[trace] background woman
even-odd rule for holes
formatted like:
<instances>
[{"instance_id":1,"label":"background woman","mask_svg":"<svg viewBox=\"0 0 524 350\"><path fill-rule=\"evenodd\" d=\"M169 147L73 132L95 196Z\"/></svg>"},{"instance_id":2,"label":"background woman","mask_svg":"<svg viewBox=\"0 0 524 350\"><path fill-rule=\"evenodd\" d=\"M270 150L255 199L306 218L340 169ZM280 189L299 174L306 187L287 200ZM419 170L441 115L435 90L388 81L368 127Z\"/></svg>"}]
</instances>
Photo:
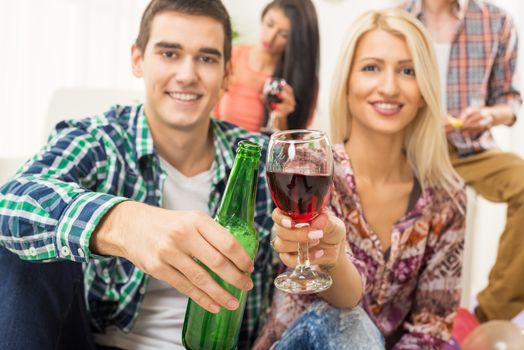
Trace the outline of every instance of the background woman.
<instances>
[{"instance_id":1,"label":"background woman","mask_svg":"<svg viewBox=\"0 0 524 350\"><path fill-rule=\"evenodd\" d=\"M437 67L432 48L425 30L414 17L398 9L365 12L354 24L346 40L334 77L331 100L332 136L335 161L334 186L330 204L331 211L344 221L346 232L346 252L364 264L355 263L366 283L361 305L379 330L387 346L399 349L439 349L449 339L452 322L460 297L460 282L465 220L465 192L450 163L442 124ZM314 297L276 293L270 318L258 343L263 348L279 339L283 331L292 323L292 330L283 334L277 348L292 348L298 330L314 349L334 349L341 344L350 349L370 348L355 330L351 315L332 312L335 305L327 297L331 289ZM277 235L274 246L286 266L295 262L297 235L289 235L283 220L274 215ZM333 252L333 243L321 238L319 244L311 248L310 256L322 256L311 263L325 266L332 275L339 273L340 268L328 252ZM336 327L333 332L319 326L323 323ZM317 339L323 339L324 344L315 343ZM337 254L345 254L342 248ZM310 306L315 299L321 300ZM322 322L311 322L323 318Z\"/></svg>"},{"instance_id":2,"label":"background woman","mask_svg":"<svg viewBox=\"0 0 524 350\"><path fill-rule=\"evenodd\" d=\"M316 103L318 87L319 47L319 33L316 12L311 0L274 0L265 7L262 14L260 41L257 45L243 45L234 47L231 62L231 72L229 85L219 102L215 110L216 117L233 123L250 131L259 131L267 122L270 110L264 105L263 86L266 79L270 77L284 78L287 83L280 97L282 102L274 105L275 125L278 129L297 128L304 128L311 123Z\"/></svg>"}]
</instances>

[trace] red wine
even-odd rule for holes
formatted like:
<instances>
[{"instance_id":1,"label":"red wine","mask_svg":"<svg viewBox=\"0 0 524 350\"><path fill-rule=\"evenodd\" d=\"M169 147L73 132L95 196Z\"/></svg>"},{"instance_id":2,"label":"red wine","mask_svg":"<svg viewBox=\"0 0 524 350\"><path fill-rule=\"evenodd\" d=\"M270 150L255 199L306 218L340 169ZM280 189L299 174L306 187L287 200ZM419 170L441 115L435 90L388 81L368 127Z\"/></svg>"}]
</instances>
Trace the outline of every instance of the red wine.
<instances>
[{"instance_id":1,"label":"red wine","mask_svg":"<svg viewBox=\"0 0 524 350\"><path fill-rule=\"evenodd\" d=\"M295 221L300 222L307 222L315 218L325 206L329 197L331 185L331 175L305 175L293 173L267 172L267 178L273 199L278 208L284 212Z\"/></svg>"},{"instance_id":2,"label":"red wine","mask_svg":"<svg viewBox=\"0 0 524 350\"><path fill-rule=\"evenodd\" d=\"M266 104L269 110L273 110L275 108L272 108L273 104L277 104L282 102L283 100L277 95L273 93L268 93L266 96Z\"/></svg>"}]
</instances>

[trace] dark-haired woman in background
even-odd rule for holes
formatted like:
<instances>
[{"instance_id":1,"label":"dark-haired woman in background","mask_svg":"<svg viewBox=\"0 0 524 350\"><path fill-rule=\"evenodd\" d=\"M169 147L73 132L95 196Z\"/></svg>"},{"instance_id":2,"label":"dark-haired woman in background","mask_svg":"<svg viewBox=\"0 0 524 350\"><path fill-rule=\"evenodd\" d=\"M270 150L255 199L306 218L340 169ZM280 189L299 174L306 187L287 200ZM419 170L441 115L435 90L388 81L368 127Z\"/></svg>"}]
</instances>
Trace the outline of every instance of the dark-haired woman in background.
<instances>
[{"instance_id":1,"label":"dark-haired woman in background","mask_svg":"<svg viewBox=\"0 0 524 350\"><path fill-rule=\"evenodd\" d=\"M258 132L268 121L270 110L264 103L264 97L262 93L264 82L271 77L283 78L287 83L279 97L283 101L273 106L274 128L282 129L306 128L311 122L316 103L318 89L319 35L316 11L310 0L274 0L265 7L262 14L260 41L257 45L241 45L233 48L229 86L215 108L215 116L251 131Z\"/></svg>"}]
</instances>

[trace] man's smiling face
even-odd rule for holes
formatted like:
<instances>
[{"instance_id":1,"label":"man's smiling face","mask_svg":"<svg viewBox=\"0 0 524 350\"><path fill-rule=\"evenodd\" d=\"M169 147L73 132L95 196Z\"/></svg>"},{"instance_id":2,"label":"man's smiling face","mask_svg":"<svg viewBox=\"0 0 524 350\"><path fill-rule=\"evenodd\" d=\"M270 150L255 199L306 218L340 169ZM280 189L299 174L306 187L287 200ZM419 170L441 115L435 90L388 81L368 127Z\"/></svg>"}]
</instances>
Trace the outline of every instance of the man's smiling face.
<instances>
[{"instance_id":1,"label":"man's smiling face","mask_svg":"<svg viewBox=\"0 0 524 350\"><path fill-rule=\"evenodd\" d=\"M226 73L223 52L225 36L222 24L218 21L210 17L189 15L171 11L158 14L153 20L149 40L144 53L137 47L133 45L132 54L133 72L138 77L144 77L146 89L146 97L145 110L150 124L161 125L176 129L191 129L196 126L208 122L211 112L219 97L219 91L223 84Z\"/></svg>"}]
</instances>

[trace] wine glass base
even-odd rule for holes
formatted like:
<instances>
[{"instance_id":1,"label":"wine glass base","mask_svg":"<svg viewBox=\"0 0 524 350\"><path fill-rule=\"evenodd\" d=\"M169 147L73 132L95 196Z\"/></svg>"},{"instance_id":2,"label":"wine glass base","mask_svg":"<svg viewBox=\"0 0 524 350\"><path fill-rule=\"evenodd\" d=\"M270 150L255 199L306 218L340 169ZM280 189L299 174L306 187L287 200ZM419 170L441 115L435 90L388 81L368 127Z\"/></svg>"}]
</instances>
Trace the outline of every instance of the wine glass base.
<instances>
[{"instance_id":1,"label":"wine glass base","mask_svg":"<svg viewBox=\"0 0 524 350\"><path fill-rule=\"evenodd\" d=\"M287 271L278 276L274 282L275 285L278 289L288 293L297 294L309 294L318 293L327 290L332 284L332 280L329 274L323 272L309 269L300 273L295 272L297 271Z\"/></svg>"}]
</instances>

